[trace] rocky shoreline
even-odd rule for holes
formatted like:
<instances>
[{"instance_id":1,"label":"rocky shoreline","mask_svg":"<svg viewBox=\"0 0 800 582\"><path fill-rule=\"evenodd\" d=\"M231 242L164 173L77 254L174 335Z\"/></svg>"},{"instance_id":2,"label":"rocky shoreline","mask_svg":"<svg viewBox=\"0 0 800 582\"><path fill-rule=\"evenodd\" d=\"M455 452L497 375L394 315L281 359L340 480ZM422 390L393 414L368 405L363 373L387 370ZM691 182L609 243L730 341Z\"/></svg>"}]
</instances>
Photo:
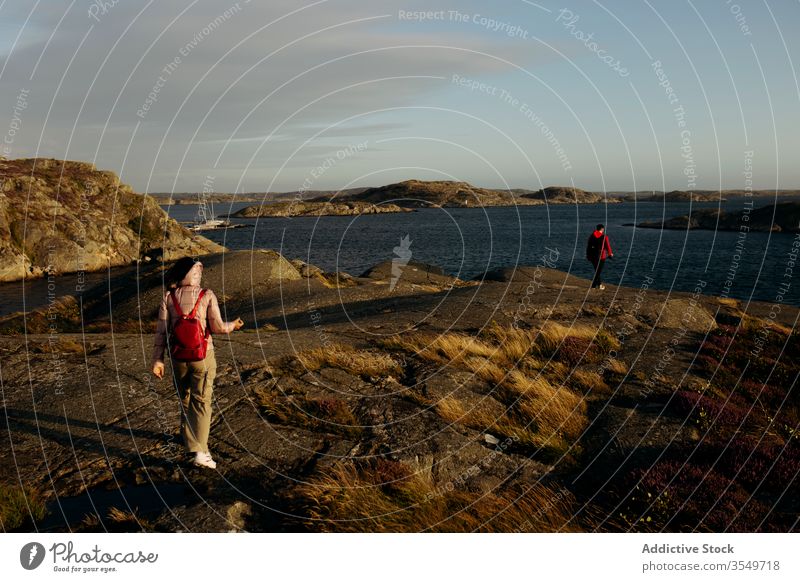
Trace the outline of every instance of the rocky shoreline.
<instances>
[{"instance_id":1,"label":"rocky shoreline","mask_svg":"<svg viewBox=\"0 0 800 582\"><path fill-rule=\"evenodd\" d=\"M362 274L330 273L266 250L207 255L204 283L217 291L227 318L242 316L246 330L215 340L218 365L210 446L219 464L215 472L192 467L177 441L178 400L169 381L155 382L148 370L162 265L151 264L88 290L79 300L62 298L57 306L0 319L6 430L0 448L0 481L6 499L27 499L34 512L11 522L9 506L0 507L6 529L64 531L714 531L789 531L799 511L796 497L784 494L800 466L797 441L777 426L791 426L796 404L782 405L798 352L797 334L791 330L798 311L785 305L773 319L770 305L692 294L610 286L602 293L588 291L588 281L542 267L504 268L473 281L461 281L423 264L409 263L399 272L389 261ZM743 377L740 367L757 346L761 355ZM721 489L729 503L716 503Z\"/></svg>"}]
</instances>

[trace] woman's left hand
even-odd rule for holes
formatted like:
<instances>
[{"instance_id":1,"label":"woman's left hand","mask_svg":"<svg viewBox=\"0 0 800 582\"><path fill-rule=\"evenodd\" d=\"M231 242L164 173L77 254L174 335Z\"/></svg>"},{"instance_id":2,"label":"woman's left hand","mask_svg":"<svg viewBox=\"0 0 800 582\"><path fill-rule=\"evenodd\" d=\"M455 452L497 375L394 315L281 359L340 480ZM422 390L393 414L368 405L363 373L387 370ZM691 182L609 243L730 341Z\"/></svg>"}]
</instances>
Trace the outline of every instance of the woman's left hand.
<instances>
[{"instance_id":1,"label":"woman's left hand","mask_svg":"<svg viewBox=\"0 0 800 582\"><path fill-rule=\"evenodd\" d=\"M234 330L235 331L240 329L244 326L244 322L241 318L237 318L234 323L233 331Z\"/></svg>"},{"instance_id":2,"label":"woman's left hand","mask_svg":"<svg viewBox=\"0 0 800 582\"><path fill-rule=\"evenodd\" d=\"M164 369L165 367L163 362L157 362L153 364L152 372L154 376L158 379L162 379L164 375Z\"/></svg>"}]
</instances>

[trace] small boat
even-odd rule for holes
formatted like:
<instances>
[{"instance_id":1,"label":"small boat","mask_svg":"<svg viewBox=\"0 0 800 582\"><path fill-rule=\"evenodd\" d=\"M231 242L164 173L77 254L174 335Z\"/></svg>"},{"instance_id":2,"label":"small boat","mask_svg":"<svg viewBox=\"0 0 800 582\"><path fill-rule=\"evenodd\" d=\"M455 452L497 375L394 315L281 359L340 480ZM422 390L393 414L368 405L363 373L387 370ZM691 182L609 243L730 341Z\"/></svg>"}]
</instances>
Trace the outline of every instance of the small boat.
<instances>
[{"instance_id":1,"label":"small boat","mask_svg":"<svg viewBox=\"0 0 800 582\"><path fill-rule=\"evenodd\" d=\"M202 231L209 230L222 229L227 228L232 226L230 222L225 220L217 219L206 219L201 222L196 222L189 227L190 230L195 231Z\"/></svg>"},{"instance_id":2,"label":"small boat","mask_svg":"<svg viewBox=\"0 0 800 582\"><path fill-rule=\"evenodd\" d=\"M193 231L203 231L230 228L232 225L230 221L216 218L213 209L213 205L210 205L205 197L201 197L194 223L187 228Z\"/></svg>"}]
</instances>

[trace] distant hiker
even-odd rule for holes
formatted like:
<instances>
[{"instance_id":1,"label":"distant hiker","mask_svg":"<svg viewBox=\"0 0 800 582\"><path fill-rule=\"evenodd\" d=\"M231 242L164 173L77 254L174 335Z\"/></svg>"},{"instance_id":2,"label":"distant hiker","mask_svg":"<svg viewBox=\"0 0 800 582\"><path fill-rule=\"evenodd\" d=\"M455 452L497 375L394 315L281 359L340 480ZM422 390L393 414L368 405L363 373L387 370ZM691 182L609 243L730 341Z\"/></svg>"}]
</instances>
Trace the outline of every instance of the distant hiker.
<instances>
[{"instance_id":1,"label":"distant hiker","mask_svg":"<svg viewBox=\"0 0 800 582\"><path fill-rule=\"evenodd\" d=\"M202 263L189 257L185 257L178 260L165 275L165 283L169 290L161 300L152 360L152 373L160 380L164 375L164 354L168 345L172 364L173 376L181 403L181 432L187 451L195 453L194 464L214 469L216 465L209 451L207 444L211 421L213 384L216 372L216 362L211 333L227 334L243 327L243 321L238 318L232 322L223 322L216 295L209 289L202 289L200 285L203 269Z\"/></svg>"},{"instance_id":2,"label":"distant hiker","mask_svg":"<svg viewBox=\"0 0 800 582\"><path fill-rule=\"evenodd\" d=\"M587 244L586 256L588 261L594 266L594 275L591 286L593 288L606 289L602 283L601 278L601 274L606 259L614 256L610 244L608 237L604 232L604 224L598 224L595 231L589 237Z\"/></svg>"}]
</instances>

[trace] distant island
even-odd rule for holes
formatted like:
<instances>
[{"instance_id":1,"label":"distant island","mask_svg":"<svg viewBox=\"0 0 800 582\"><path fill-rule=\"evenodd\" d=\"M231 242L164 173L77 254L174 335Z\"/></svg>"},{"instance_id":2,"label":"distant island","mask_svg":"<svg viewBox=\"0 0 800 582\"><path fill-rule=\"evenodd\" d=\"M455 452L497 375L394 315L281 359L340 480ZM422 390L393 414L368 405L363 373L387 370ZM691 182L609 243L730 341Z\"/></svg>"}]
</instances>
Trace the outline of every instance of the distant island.
<instances>
[{"instance_id":1,"label":"distant island","mask_svg":"<svg viewBox=\"0 0 800 582\"><path fill-rule=\"evenodd\" d=\"M229 218L287 217L310 216L349 216L365 214L373 214L407 212L412 210L393 204L376 204L359 201L284 201L250 206L228 215Z\"/></svg>"},{"instance_id":2,"label":"distant island","mask_svg":"<svg viewBox=\"0 0 800 582\"><path fill-rule=\"evenodd\" d=\"M705 209L697 210L690 214L671 218L664 221L647 221L639 223L636 227L643 228L650 228L680 230L694 229L707 230L738 231L745 225L750 231L773 232L788 232L793 233L800 232L800 202L784 202L755 209L746 214L721 211L716 209ZM743 221L743 215L748 218Z\"/></svg>"},{"instance_id":3,"label":"distant island","mask_svg":"<svg viewBox=\"0 0 800 582\"><path fill-rule=\"evenodd\" d=\"M535 191L511 190L511 192L519 192L522 198L540 201L549 204L586 204L609 203L618 203L623 201L616 198L608 197L601 193L586 191L578 188L555 186L551 186Z\"/></svg>"},{"instance_id":4,"label":"distant island","mask_svg":"<svg viewBox=\"0 0 800 582\"><path fill-rule=\"evenodd\" d=\"M724 195L730 191L676 191L655 193L648 196L628 195L623 197L624 201L635 202L715 202L727 200Z\"/></svg>"},{"instance_id":5,"label":"distant island","mask_svg":"<svg viewBox=\"0 0 800 582\"><path fill-rule=\"evenodd\" d=\"M379 213L404 212L419 208L475 208L522 205L618 203L623 201L617 198L607 198L601 194L570 187L549 187L535 191L522 189L498 190L477 187L465 182L408 180L402 182L374 188L348 190L324 195L305 200L283 201L249 206L228 216L238 218L374 214Z\"/></svg>"},{"instance_id":6,"label":"distant island","mask_svg":"<svg viewBox=\"0 0 800 582\"><path fill-rule=\"evenodd\" d=\"M375 188L370 188L360 193L348 194L337 199L377 203L391 203L408 208L439 207L474 207L503 206L517 204L535 204L535 202L516 197L509 192L487 189L474 186L466 182L454 181L434 181L408 180Z\"/></svg>"},{"instance_id":7,"label":"distant island","mask_svg":"<svg viewBox=\"0 0 800 582\"><path fill-rule=\"evenodd\" d=\"M465 182L428 182L416 180L410 180L399 184L411 182L419 184L431 184L435 191L437 184L467 185L466 192L478 190L497 193L505 202L500 204L492 203L486 204L491 206L519 204L531 204L523 199L541 200L551 204L577 203L581 204L629 202L713 202L724 201L730 198L747 196L755 198L800 196L800 190L759 190L747 191L739 189L719 190L702 190L686 191L676 190L667 192L654 190L594 192L571 187L559 186L551 186L536 190L520 188L504 189L489 189L477 188ZM376 188L361 187L338 190L314 190L258 193L254 192L236 194L232 193L215 193L208 195L206 199L215 204L247 202L269 203L287 201L306 201L358 199L359 195L371 190L390 190L397 189L397 183ZM174 193L148 193L162 205L190 205L199 203L199 194L190 192ZM509 195L517 197L515 202L510 201ZM487 200L495 197L488 195Z\"/></svg>"},{"instance_id":8,"label":"distant island","mask_svg":"<svg viewBox=\"0 0 800 582\"><path fill-rule=\"evenodd\" d=\"M263 192L231 193L217 192L205 195L205 199L209 202L216 204L248 202L271 202L301 200L308 200L338 194L355 194L365 191L366 187L338 190L312 190L281 192ZM201 194L197 192L182 192L178 193L162 192L149 193L149 195L157 199L161 205L189 205L198 204Z\"/></svg>"},{"instance_id":9,"label":"distant island","mask_svg":"<svg viewBox=\"0 0 800 582\"><path fill-rule=\"evenodd\" d=\"M463 208L500 206L554 204L575 204L598 203L606 201L602 195L585 191L577 188L559 187L549 187L535 191L519 189L505 190L488 189L474 186L466 182L450 181L432 181L408 180L402 182L377 188L371 188L357 194L349 194L346 199L373 202L390 202L407 207L459 207ZM607 200L612 203L617 200Z\"/></svg>"}]
</instances>

